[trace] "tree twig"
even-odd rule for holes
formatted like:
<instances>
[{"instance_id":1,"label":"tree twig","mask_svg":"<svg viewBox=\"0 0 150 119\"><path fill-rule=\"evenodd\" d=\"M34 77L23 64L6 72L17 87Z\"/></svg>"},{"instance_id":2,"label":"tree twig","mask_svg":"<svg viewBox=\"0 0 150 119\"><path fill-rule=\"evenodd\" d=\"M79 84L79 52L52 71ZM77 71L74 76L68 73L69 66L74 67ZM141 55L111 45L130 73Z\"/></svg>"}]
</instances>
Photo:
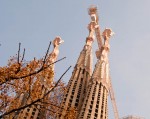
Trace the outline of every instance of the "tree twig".
<instances>
[{"instance_id":1,"label":"tree twig","mask_svg":"<svg viewBox=\"0 0 150 119\"><path fill-rule=\"evenodd\" d=\"M18 65L20 61L19 62L20 55L20 51L21 43L19 43L18 55Z\"/></svg>"},{"instance_id":2,"label":"tree twig","mask_svg":"<svg viewBox=\"0 0 150 119\"><path fill-rule=\"evenodd\" d=\"M23 54L21 62L24 60L25 52L25 47L23 53Z\"/></svg>"},{"instance_id":3,"label":"tree twig","mask_svg":"<svg viewBox=\"0 0 150 119\"><path fill-rule=\"evenodd\" d=\"M43 67L46 61L47 56L51 45L51 41L50 41L47 51L45 55L45 57L43 61Z\"/></svg>"}]
</instances>

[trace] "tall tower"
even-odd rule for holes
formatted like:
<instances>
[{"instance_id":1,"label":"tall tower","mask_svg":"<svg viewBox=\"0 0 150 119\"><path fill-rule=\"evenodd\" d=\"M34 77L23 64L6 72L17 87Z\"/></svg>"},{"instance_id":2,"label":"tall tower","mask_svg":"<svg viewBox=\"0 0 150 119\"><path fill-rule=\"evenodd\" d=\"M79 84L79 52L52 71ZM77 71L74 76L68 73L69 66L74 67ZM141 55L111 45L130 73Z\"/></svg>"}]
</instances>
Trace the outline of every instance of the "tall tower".
<instances>
[{"instance_id":1,"label":"tall tower","mask_svg":"<svg viewBox=\"0 0 150 119\"><path fill-rule=\"evenodd\" d=\"M102 38L100 32L100 27L98 23L98 19L97 8L93 6L89 9L89 14L91 17L92 23L95 28L95 33L97 40L99 48L100 49L96 51L96 55L98 59L94 69L94 71L88 85L87 90L86 96L85 96L83 105L78 117L78 119L108 119L108 108L107 104L108 96L110 88L110 82L109 69L109 65L108 54L110 49L109 42L110 36L112 35L112 31L109 29L105 29L102 35L104 40L102 42Z\"/></svg>"},{"instance_id":2,"label":"tall tower","mask_svg":"<svg viewBox=\"0 0 150 119\"><path fill-rule=\"evenodd\" d=\"M60 114L59 115L58 119L64 119L68 118L67 115L71 109L75 109L75 110L79 111L82 105L85 94L89 80L91 76L92 72L92 48L94 28L90 23L88 26L89 31L89 35L86 39L86 43L83 48L83 50L82 50L75 66L71 77L67 86L67 91L62 102L62 109Z\"/></svg>"},{"instance_id":3,"label":"tall tower","mask_svg":"<svg viewBox=\"0 0 150 119\"><path fill-rule=\"evenodd\" d=\"M100 27L100 26L98 22L99 20L97 9L97 7L93 5L89 8L89 15L91 16L92 24L94 25L95 29L95 34L96 36L99 49L96 51L96 55L99 60L101 58L101 54L103 49L102 50L103 46L103 42L105 43L105 41L103 41L101 36L102 36L100 30L101 32ZM115 119L119 119L119 116L117 107L114 93L112 83L111 85L111 81L110 77L108 76L109 78L108 78L109 80L107 84L108 86L108 91L110 95L110 98L111 100L114 113L114 115ZM106 31L108 31L108 34L106 35L113 35L114 33L109 29L105 30ZM106 39L105 36L105 32L103 34L104 40ZM109 70L109 62L107 62L108 67L107 69ZM105 70L107 71L105 72L108 72L108 75L109 75L109 71Z\"/></svg>"},{"instance_id":4,"label":"tall tower","mask_svg":"<svg viewBox=\"0 0 150 119\"><path fill-rule=\"evenodd\" d=\"M109 39L111 35L112 31L109 29L105 29L104 33L103 31L104 44L103 44L100 52L100 56L96 63L95 68L89 83L87 88L87 92L85 98L84 97L84 102L82 106L82 108L79 115L78 119L108 119L108 112L107 105L109 85L109 66L108 55L110 47L109 44Z\"/></svg>"}]
</instances>

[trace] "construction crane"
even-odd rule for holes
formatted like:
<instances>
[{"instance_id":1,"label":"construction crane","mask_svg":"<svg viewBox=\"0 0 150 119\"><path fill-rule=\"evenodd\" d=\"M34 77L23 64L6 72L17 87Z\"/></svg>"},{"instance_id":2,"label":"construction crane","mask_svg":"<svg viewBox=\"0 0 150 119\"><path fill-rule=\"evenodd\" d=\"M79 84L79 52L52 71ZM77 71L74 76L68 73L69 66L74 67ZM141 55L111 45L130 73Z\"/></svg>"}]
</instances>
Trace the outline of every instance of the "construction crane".
<instances>
[{"instance_id":1,"label":"construction crane","mask_svg":"<svg viewBox=\"0 0 150 119\"><path fill-rule=\"evenodd\" d=\"M115 98L114 91L112 86L111 79L108 81L110 82L109 87L109 91L110 97L112 104L114 113L115 119L119 119L119 116L117 107Z\"/></svg>"},{"instance_id":2,"label":"construction crane","mask_svg":"<svg viewBox=\"0 0 150 119\"><path fill-rule=\"evenodd\" d=\"M91 22L95 27L95 33L98 44L99 49L96 51L96 55L98 59L100 58L100 54L101 50L103 44L100 30L100 27L98 23L99 17L98 18L97 7L96 6L92 6L89 8L89 12L88 10L90 17L91 15ZM111 100L114 113L114 115L115 119L119 119L119 116L117 107L115 97L114 95L114 91L112 85L111 80L109 77L109 82L108 86L110 98Z\"/></svg>"}]
</instances>

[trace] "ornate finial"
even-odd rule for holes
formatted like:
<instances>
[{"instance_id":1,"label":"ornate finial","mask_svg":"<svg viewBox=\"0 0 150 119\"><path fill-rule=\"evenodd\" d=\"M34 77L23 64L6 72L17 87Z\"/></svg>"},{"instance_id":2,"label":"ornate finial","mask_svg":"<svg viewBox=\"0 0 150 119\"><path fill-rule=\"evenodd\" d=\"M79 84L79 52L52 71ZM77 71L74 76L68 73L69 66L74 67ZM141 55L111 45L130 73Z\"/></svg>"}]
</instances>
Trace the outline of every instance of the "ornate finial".
<instances>
[{"instance_id":1,"label":"ornate finial","mask_svg":"<svg viewBox=\"0 0 150 119\"><path fill-rule=\"evenodd\" d=\"M91 17L92 22L98 23L98 19L97 8L95 5L91 5L88 10L88 12Z\"/></svg>"},{"instance_id":2,"label":"ornate finial","mask_svg":"<svg viewBox=\"0 0 150 119\"><path fill-rule=\"evenodd\" d=\"M102 33L102 35L104 39L104 43L102 47L101 51L98 50L96 51L96 56L99 59L101 55L101 58L104 58L104 56L106 55L106 52L104 51L106 50L109 51L110 48L110 45L109 45L109 40L112 35L114 35L114 32L111 29L107 28L104 30L104 32ZM104 49L105 49L105 50Z\"/></svg>"},{"instance_id":3,"label":"ornate finial","mask_svg":"<svg viewBox=\"0 0 150 119\"><path fill-rule=\"evenodd\" d=\"M97 14L97 7L95 5L91 5L88 10L89 15L93 14Z\"/></svg>"},{"instance_id":4,"label":"ornate finial","mask_svg":"<svg viewBox=\"0 0 150 119\"><path fill-rule=\"evenodd\" d=\"M112 35L114 35L114 32L110 29L106 28L103 33L102 35L104 39L104 46L102 46L108 50L110 49L109 40Z\"/></svg>"},{"instance_id":5,"label":"ornate finial","mask_svg":"<svg viewBox=\"0 0 150 119\"><path fill-rule=\"evenodd\" d=\"M54 48L55 47L59 45L64 42L61 38L62 37L57 36L53 41Z\"/></svg>"},{"instance_id":6,"label":"ornate finial","mask_svg":"<svg viewBox=\"0 0 150 119\"><path fill-rule=\"evenodd\" d=\"M58 35L53 41L53 44L54 48L51 54L50 55L50 60L51 62L55 62L59 53L59 45L64 42Z\"/></svg>"},{"instance_id":7,"label":"ornate finial","mask_svg":"<svg viewBox=\"0 0 150 119\"><path fill-rule=\"evenodd\" d=\"M111 29L107 28L106 28L103 33L102 35L104 39L104 40L108 40L110 37L114 35L114 33Z\"/></svg>"}]
</instances>

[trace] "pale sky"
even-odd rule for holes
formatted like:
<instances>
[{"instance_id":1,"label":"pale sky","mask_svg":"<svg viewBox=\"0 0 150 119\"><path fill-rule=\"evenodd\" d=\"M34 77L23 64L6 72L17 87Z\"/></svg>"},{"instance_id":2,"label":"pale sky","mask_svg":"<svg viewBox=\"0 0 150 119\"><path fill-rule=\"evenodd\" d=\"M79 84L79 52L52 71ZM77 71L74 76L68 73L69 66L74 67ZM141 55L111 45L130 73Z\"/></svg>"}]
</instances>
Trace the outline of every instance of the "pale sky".
<instances>
[{"instance_id":1,"label":"pale sky","mask_svg":"<svg viewBox=\"0 0 150 119\"><path fill-rule=\"evenodd\" d=\"M120 117L133 114L134 115L145 117L145 119L150 119L150 93L148 93L150 90L150 46L149 48L150 40L150 0L0 0L0 66L5 66L9 57L15 55L18 49L18 43L21 42L22 44L22 52L24 47L26 50L26 54L25 56L26 60L30 60L34 57L41 58L46 51L49 41L54 39L58 34L65 42L60 47L60 52L59 59L65 56L68 58L56 64L56 74L55 79L57 80L68 66L72 65L73 67L64 78L64 82L68 82L72 71L80 52L85 44L85 40L88 34L87 25L90 21L90 18L87 11L88 7L93 4L98 6L99 13L101 30L104 30L104 28L111 28L115 32L115 36L111 39L110 64L111 78L112 80L118 107ZM109 115L109 119L114 119L112 109L110 103ZM96 40L93 46L94 61L96 61L95 55L95 51L97 48Z\"/></svg>"}]
</instances>

